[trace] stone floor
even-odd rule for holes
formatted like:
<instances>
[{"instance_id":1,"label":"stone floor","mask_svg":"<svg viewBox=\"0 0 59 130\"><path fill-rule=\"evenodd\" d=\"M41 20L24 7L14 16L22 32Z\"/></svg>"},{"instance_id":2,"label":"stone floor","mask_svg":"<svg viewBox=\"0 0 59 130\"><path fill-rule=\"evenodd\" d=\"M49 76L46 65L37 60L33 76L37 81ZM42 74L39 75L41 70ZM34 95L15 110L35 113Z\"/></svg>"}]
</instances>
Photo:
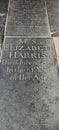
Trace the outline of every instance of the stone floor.
<instances>
[{"instance_id":1,"label":"stone floor","mask_svg":"<svg viewBox=\"0 0 59 130\"><path fill-rule=\"evenodd\" d=\"M0 32L0 62L0 130L59 130L59 76L58 71L59 53L58 47L59 49L59 37L58 39L59 33L59 1L57 0L51 0L53 1L45 0L9 0L9 4L7 0L1 0L3 1L0 5L3 8L0 8L1 15L0 18L1 31ZM58 61L57 63L57 58L58 56ZM55 49L56 46L56 51ZM57 55L56 54L57 51Z\"/></svg>"},{"instance_id":2,"label":"stone floor","mask_svg":"<svg viewBox=\"0 0 59 130\"><path fill-rule=\"evenodd\" d=\"M55 37L53 38L54 40L56 51L58 63L58 67L59 65L59 37Z\"/></svg>"},{"instance_id":3,"label":"stone floor","mask_svg":"<svg viewBox=\"0 0 59 130\"><path fill-rule=\"evenodd\" d=\"M7 10L8 6L8 0L1 0L0 3L0 45L2 43L3 39L4 32L6 19L7 12L8 8Z\"/></svg>"}]
</instances>

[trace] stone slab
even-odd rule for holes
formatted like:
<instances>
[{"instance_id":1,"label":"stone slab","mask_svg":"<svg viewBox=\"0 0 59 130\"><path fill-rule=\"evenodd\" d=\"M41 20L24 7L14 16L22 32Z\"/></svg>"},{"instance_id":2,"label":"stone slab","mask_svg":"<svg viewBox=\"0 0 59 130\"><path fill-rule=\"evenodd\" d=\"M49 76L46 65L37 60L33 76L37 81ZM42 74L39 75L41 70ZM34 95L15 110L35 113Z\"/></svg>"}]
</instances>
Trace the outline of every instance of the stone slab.
<instances>
[{"instance_id":1,"label":"stone slab","mask_svg":"<svg viewBox=\"0 0 59 130\"><path fill-rule=\"evenodd\" d=\"M54 37L53 40L54 38L54 42L56 50L57 57L58 63L58 67L59 65L59 37Z\"/></svg>"},{"instance_id":2,"label":"stone slab","mask_svg":"<svg viewBox=\"0 0 59 130\"><path fill-rule=\"evenodd\" d=\"M2 59L0 65L0 129L3 130L58 130L59 128L59 80L57 67L57 63L55 49L52 39L28 39L6 38L4 42L4 48L2 52Z\"/></svg>"},{"instance_id":3,"label":"stone slab","mask_svg":"<svg viewBox=\"0 0 59 130\"><path fill-rule=\"evenodd\" d=\"M0 13L7 13L8 1L10 0L0 0Z\"/></svg>"},{"instance_id":4,"label":"stone slab","mask_svg":"<svg viewBox=\"0 0 59 130\"><path fill-rule=\"evenodd\" d=\"M0 63L1 61L1 55L2 47L4 36L4 27L2 26L0 26Z\"/></svg>"},{"instance_id":5,"label":"stone slab","mask_svg":"<svg viewBox=\"0 0 59 130\"><path fill-rule=\"evenodd\" d=\"M57 32L55 32L50 35L53 37L59 37L59 31Z\"/></svg>"},{"instance_id":6,"label":"stone slab","mask_svg":"<svg viewBox=\"0 0 59 130\"><path fill-rule=\"evenodd\" d=\"M56 36L55 37L59 36L59 0L50 0L52 1L46 0L48 13L50 25L51 30L52 34L52 36Z\"/></svg>"},{"instance_id":7,"label":"stone slab","mask_svg":"<svg viewBox=\"0 0 59 130\"><path fill-rule=\"evenodd\" d=\"M3 16L0 16L0 26L5 26L6 16L6 14L0 14Z\"/></svg>"},{"instance_id":8,"label":"stone slab","mask_svg":"<svg viewBox=\"0 0 59 130\"><path fill-rule=\"evenodd\" d=\"M8 1L10 0L0 0L0 46L3 40L4 32L4 31L6 18L8 6Z\"/></svg>"},{"instance_id":9,"label":"stone slab","mask_svg":"<svg viewBox=\"0 0 59 130\"><path fill-rule=\"evenodd\" d=\"M50 34L50 31L48 23L47 13L46 10L45 1L43 0L31 0L33 1L29 0L24 0L26 1L22 0L23 1L19 0L16 0L18 1L14 0L13 1L11 0L10 0L10 4L9 8L8 17L7 23L6 34L8 36L46 36L44 37L48 36L49 38Z\"/></svg>"},{"instance_id":10,"label":"stone slab","mask_svg":"<svg viewBox=\"0 0 59 130\"><path fill-rule=\"evenodd\" d=\"M4 27L0 26L0 45L2 43L3 39L4 31Z\"/></svg>"}]
</instances>

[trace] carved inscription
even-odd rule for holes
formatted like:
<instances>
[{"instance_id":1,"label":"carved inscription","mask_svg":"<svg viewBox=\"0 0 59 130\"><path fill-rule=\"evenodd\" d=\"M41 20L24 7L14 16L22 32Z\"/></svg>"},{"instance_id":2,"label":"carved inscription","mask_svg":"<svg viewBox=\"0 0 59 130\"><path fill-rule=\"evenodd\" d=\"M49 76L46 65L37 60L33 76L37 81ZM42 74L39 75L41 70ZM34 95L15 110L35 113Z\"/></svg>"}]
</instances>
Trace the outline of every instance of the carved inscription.
<instances>
[{"instance_id":1,"label":"carved inscription","mask_svg":"<svg viewBox=\"0 0 59 130\"><path fill-rule=\"evenodd\" d=\"M6 72L9 76L9 79L12 80L28 80L26 79L30 80L32 77L34 81L34 77L35 78L39 79L38 74L35 73L35 69L36 67L36 72L38 71L37 68L36 66L35 68L35 62L41 59L42 57L43 59L45 55L44 54L44 50L51 49L48 47L49 48L45 47L44 47L37 41L33 40L29 41L31 40L27 41L25 38L25 40L21 40L20 38L20 42L17 44L12 43L8 44L6 44L4 45L4 49L2 57L1 64L6 66Z\"/></svg>"}]
</instances>

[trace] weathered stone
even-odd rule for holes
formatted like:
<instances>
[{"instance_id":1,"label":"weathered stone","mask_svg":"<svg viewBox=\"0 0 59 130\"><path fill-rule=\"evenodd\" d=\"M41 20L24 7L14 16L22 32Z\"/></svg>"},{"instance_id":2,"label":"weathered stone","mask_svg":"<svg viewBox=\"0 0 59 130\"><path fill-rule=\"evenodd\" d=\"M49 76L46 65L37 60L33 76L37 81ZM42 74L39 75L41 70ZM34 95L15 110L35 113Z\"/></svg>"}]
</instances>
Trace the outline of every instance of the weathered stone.
<instances>
[{"instance_id":1,"label":"weathered stone","mask_svg":"<svg viewBox=\"0 0 59 130\"><path fill-rule=\"evenodd\" d=\"M52 32L51 36L54 37L59 37L59 32Z\"/></svg>"},{"instance_id":2,"label":"weathered stone","mask_svg":"<svg viewBox=\"0 0 59 130\"><path fill-rule=\"evenodd\" d=\"M7 13L8 1L10 0L0 0L0 13Z\"/></svg>"},{"instance_id":3,"label":"weathered stone","mask_svg":"<svg viewBox=\"0 0 59 130\"><path fill-rule=\"evenodd\" d=\"M0 45L2 43L3 39L4 31L4 27L0 26Z\"/></svg>"},{"instance_id":4,"label":"weathered stone","mask_svg":"<svg viewBox=\"0 0 59 130\"><path fill-rule=\"evenodd\" d=\"M5 26L6 16L6 14L1 14L0 19L0 26Z\"/></svg>"},{"instance_id":5,"label":"weathered stone","mask_svg":"<svg viewBox=\"0 0 59 130\"><path fill-rule=\"evenodd\" d=\"M51 0L46 0L48 13L50 25L51 30L52 34L52 36L56 36L55 37L59 36L59 0L53 0L49 1Z\"/></svg>"},{"instance_id":6,"label":"weathered stone","mask_svg":"<svg viewBox=\"0 0 59 130\"><path fill-rule=\"evenodd\" d=\"M39 0L41 1L37 0L24 0L26 1L22 0L23 1L19 0L16 0L18 1L14 0L13 1L11 0L10 1L10 3L8 19L7 23L8 22L6 31L6 35L9 36L42 36L46 37L47 35L49 38L50 34L50 31L48 22L48 18L47 16L45 2L44 0Z\"/></svg>"},{"instance_id":7,"label":"weathered stone","mask_svg":"<svg viewBox=\"0 0 59 130\"><path fill-rule=\"evenodd\" d=\"M58 130L59 128L59 81L57 67L56 53L55 55L53 40L51 39L28 39L10 38L6 38L5 40L3 53L2 54L2 60L0 66L1 67L0 72L0 129L3 130ZM33 53L33 54L31 57L30 55ZM39 56L37 56L38 54L39 52ZM24 55L25 53L25 57ZM34 58L33 56L34 54Z\"/></svg>"},{"instance_id":8,"label":"weathered stone","mask_svg":"<svg viewBox=\"0 0 59 130\"><path fill-rule=\"evenodd\" d=\"M4 31L6 19L7 11L8 5L8 1L10 0L1 0L0 3L0 46L3 40L4 32Z\"/></svg>"},{"instance_id":9,"label":"weathered stone","mask_svg":"<svg viewBox=\"0 0 59 130\"><path fill-rule=\"evenodd\" d=\"M54 38L54 42L56 50L57 57L58 63L58 67L59 65L59 37L54 37L53 40Z\"/></svg>"},{"instance_id":10,"label":"weathered stone","mask_svg":"<svg viewBox=\"0 0 59 130\"><path fill-rule=\"evenodd\" d=\"M58 73L57 62L54 44L53 43L53 39L51 38L48 39L47 37L50 37L50 32L47 13L46 4L44 0L16 0L10 0L9 12L8 13L6 30L4 40L0 57L0 129L3 130L59 130L59 80ZM25 38L21 38L21 36L26 36L26 40ZM33 36L35 37L39 36L41 38L33 38ZM2 34L1 32L3 32L1 27L0 36ZM30 37L28 39L27 35L28 36Z\"/></svg>"}]
</instances>

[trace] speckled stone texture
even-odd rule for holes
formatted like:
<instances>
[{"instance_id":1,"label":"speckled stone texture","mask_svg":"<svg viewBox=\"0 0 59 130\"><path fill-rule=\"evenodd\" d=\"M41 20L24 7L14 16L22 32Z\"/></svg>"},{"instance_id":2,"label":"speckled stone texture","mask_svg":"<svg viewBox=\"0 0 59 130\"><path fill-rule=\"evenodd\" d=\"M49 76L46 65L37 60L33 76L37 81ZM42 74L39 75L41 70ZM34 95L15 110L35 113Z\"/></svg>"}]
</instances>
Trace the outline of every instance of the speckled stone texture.
<instances>
[{"instance_id":1,"label":"speckled stone texture","mask_svg":"<svg viewBox=\"0 0 59 130\"><path fill-rule=\"evenodd\" d=\"M4 33L5 24L6 18L8 7L8 1L10 0L0 0L0 45L1 45Z\"/></svg>"},{"instance_id":2,"label":"speckled stone texture","mask_svg":"<svg viewBox=\"0 0 59 130\"><path fill-rule=\"evenodd\" d=\"M9 36L48 36L49 38L50 34L50 31L48 21L45 2L44 0L16 0L18 1L14 0L13 1L11 0L10 1L10 5L8 18L7 22L8 21L6 32L6 35Z\"/></svg>"},{"instance_id":3,"label":"speckled stone texture","mask_svg":"<svg viewBox=\"0 0 59 130\"><path fill-rule=\"evenodd\" d=\"M4 27L1 27L0 25L0 45L2 42L4 30Z\"/></svg>"},{"instance_id":4,"label":"speckled stone texture","mask_svg":"<svg viewBox=\"0 0 59 130\"><path fill-rule=\"evenodd\" d=\"M7 9L8 3L9 0L1 0L0 3L0 13L7 13Z\"/></svg>"},{"instance_id":5,"label":"speckled stone texture","mask_svg":"<svg viewBox=\"0 0 59 130\"><path fill-rule=\"evenodd\" d=\"M42 0L10 0L9 4L8 13L6 24L4 39L1 53L0 62L0 130L59 130L59 79L58 70L57 59L54 45L53 40L50 35L50 30L47 12L46 1Z\"/></svg>"},{"instance_id":6,"label":"speckled stone texture","mask_svg":"<svg viewBox=\"0 0 59 130\"><path fill-rule=\"evenodd\" d=\"M13 38L9 39L7 38L5 41L5 45L4 50L2 56L2 61L0 67L1 67L0 72L0 129L3 130L58 130L59 128L59 81L57 67L56 53L55 55L53 40L51 39L16 39L18 38L12 39ZM26 58L22 59L20 55L20 57L18 57L21 51L22 54L29 52L30 55L33 52L37 53L39 52L40 53L40 58L35 58L37 57L31 58ZM26 80L21 80L18 78L20 73L21 73L25 74L26 78ZM18 53L17 58L13 58L15 57L12 55L10 59L9 56L9 52L11 51L12 53L13 54L14 52L14 51ZM34 51L28 50L28 49L32 47L32 45L37 47L38 45L40 48L40 50L38 52L38 50L34 49ZM23 67L24 72L16 72L15 69L18 68L18 66L20 71ZM15 47L17 44L18 48L19 49L20 45L22 49L21 50L15 50ZM10 71L6 72L7 71L7 67L9 67ZM15 64L16 59L18 60L17 64ZM23 64L20 64L20 61L21 59L22 61ZM13 44L12 49L9 47ZM27 59L27 63L25 66L24 62L25 64ZM13 77L17 77L15 78L13 80ZM11 70L13 67L13 73L12 70ZM32 68L34 69L32 72ZM3 62L6 61L8 62ZM8 48L7 46L8 44Z\"/></svg>"},{"instance_id":7,"label":"speckled stone texture","mask_svg":"<svg viewBox=\"0 0 59 130\"><path fill-rule=\"evenodd\" d=\"M53 0L49 1L51 0L46 0L48 13L50 26L51 30L51 33L53 37L59 37L59 0Z\"/></svg>"}]
</instances>

